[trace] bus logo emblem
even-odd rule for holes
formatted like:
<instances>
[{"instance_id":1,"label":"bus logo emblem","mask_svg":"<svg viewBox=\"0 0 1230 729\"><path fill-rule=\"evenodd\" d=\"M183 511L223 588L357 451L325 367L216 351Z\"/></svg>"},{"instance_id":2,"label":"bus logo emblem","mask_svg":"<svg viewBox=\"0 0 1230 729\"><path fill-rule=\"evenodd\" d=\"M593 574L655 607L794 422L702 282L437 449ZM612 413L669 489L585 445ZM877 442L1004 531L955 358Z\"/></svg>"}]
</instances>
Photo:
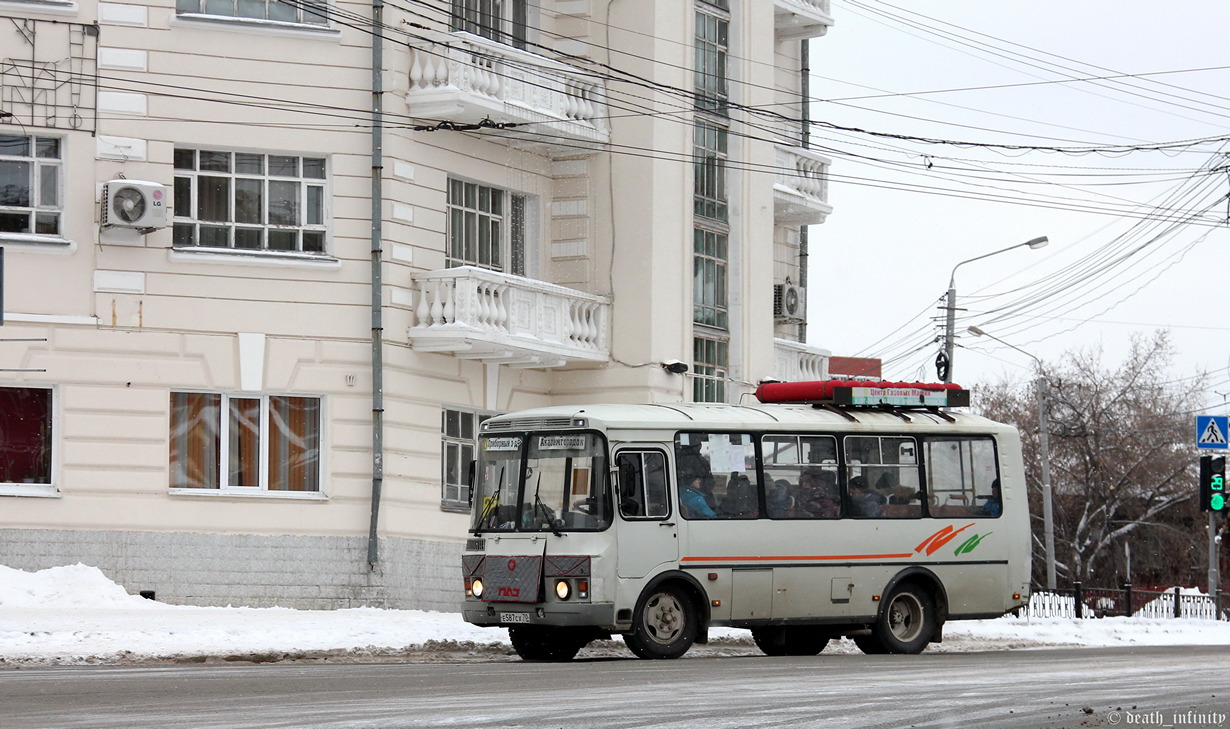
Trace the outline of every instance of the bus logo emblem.
<instances>
[{"instance_id":1,"label":"bus logo emblem","mask_svg":"<svg viewBox=\"0 0 1230 729\"><path fill-rule=\"evenodd\" d=\"M516 566L517 564L515 559L509 559L507 563L507 570L511 572L516 570Z\"/></svg>"}]
</instances>

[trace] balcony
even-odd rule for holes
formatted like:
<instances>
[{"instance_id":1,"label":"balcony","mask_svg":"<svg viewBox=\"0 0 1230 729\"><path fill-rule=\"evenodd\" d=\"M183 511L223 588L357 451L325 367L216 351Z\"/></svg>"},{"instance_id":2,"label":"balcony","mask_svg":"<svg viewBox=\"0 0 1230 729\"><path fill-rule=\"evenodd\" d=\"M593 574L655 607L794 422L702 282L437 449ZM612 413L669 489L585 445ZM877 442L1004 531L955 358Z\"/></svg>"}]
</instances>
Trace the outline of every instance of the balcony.
<instances>
[{"instance_id":1,"label":"balcony","mask_svg":"<svg viewBox=\"0 0 1230 729\"><path fill-rule=\"evenodd\" d=\"M774 8L776 37L779 41L808 39L823 36L834 23L830 13L830 0L774 0Z\"/></svg>"},{"instance_id":2,"label":"balcony","mask_svg":"<svg viewBox=\"0 0 1230 729\"><path fill-rule=\"evenodd\" d=\"M543 282L468 266L415 274L411 277L417 287L415 322L409 329L410 344L415 351L449 353L460 358L527 368L557 367L573 362L604 362L609 360L608 337L610 305L606 298Z\"/></svg>"},{"instance_id":3,"label":"balcony","mask_svg":"<svg viewBox=\"0 0 1230 729\"><path fill-rule=\"evenodd\" d=\"M833 208L827 202L830 160L805 148L776 144L775 149L775 164L777 172L774 184L774 216L777 223L803 225L823 223Z\"/></svg>"},{"instance_id":4,"label":"balcony","mask_svg":"<svg viewBox=\"0 0 1230 729\"><path fill-rule=\"evenodd\" d=\"M409 117L443 128L480 131L485 136L502 136L510 146L553 154L570 154L597 149L609 142L610 133L606 123L605 86L596 74L463 31L448 33L421 30L419 38L410 40L411 57L406 101Z\"/></svg>"},{"instance_id":5,"label":"balcony","mask_svg":"<svg viewBox=\"0 0 1230 729\"><path fill-rule=\"evenodd\" d=\"M775 356L774 377L785 382L829 380L828 362L831 352L827 350L796 342L774 338L774 352Z\"/></svg>"}]
</instances>

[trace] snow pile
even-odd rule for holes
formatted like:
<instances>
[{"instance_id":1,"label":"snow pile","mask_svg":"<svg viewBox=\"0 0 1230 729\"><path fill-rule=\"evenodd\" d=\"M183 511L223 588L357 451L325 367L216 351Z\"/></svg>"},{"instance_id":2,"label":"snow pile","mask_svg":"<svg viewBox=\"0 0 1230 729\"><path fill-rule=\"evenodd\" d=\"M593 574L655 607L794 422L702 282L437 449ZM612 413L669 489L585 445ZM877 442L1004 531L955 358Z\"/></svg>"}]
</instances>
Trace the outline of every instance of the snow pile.
<instances>
[{"instance_id":1,"label":"snow pile","mask_svg":"<svg viewBox=\"0 0 1230 729\"><path fill-rule=\"evenodd\" d=\"M448 657L477 651L500 657L510 652L506 630L480 628L464 623L459 614L363 608L331 611L309 611L280 608L219 608L169 605L130 595L95 568L75 564L29 573L0 566L0 664L80 663L227 658L243 660L277 660L288 657L396 656L414 654ZM1064 646L1166 645L1230 645L1230 623L1196 619L1111 618L1078 620L1067 618L1018 618L1010 616L992 620L951 622L944 626L944 642L928 649L936 652L995 650ZM719 645L733 641L753 653L747 630L714 629L709 634ZM834 641L830 652L855 651L848 641Z\"/></svg>"},{"instance_id":2,"label":"snow pile","mask_svg":"<svg viewBox=\"0 0 1230 729\"><path fill-rule=\"evenodd\" d=\"M124 589L107 578L98 568L77 564L51 568L33 574L0 565L0 609L112 608L141 609L155 607L154 603L138 596L129 595Z\"/></svg>"}]
</instances>

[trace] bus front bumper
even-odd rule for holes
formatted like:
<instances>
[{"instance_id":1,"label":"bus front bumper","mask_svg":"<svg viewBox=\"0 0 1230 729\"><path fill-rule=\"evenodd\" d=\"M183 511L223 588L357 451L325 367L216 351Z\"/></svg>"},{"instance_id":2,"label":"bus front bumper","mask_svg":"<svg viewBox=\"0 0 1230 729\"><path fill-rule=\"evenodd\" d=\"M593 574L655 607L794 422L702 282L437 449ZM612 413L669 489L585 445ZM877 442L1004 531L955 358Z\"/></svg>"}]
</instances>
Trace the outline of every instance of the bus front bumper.
<instances>
[{"instance_id":1,"label":"bus front bumper","mask_svg":"<svg viewBox=\"0 0 1230 729\"><path fill-rule=\"evenodd\" d=\"M465 621L475 625L487 627L512 627L520 625L532 625L574 627L595 627L607 630L615 630L614 603L574 603L570 604L550 603L484 603L467 600L463 606L462 614Z\"/></svg>"}]
</instances>

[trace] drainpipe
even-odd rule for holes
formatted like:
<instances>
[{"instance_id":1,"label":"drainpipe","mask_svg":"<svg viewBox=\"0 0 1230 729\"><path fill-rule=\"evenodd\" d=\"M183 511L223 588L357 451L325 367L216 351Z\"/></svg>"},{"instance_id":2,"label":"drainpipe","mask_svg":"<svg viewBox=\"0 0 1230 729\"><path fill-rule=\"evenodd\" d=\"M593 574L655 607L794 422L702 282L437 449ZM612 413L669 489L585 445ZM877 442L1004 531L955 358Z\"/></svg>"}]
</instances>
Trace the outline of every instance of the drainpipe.
<instances>
[{"instance_id":1,"label":"drainpipe","mask_svg":"<svg viewBox=\"0 0 1230 729\"><path fill-rule=\"evenodd\" d=\"M809 39L802 39L800 48L801 70L801 134L800 145L805 149L809 147L810 128L809 111L810 83L809 52L810 48ZM799 285L805 292L808 284L808 260L809 254L808 247L809 243L808 238L809 226L805 224L800 226L799 237ZM801 344L807 342L807 332L806 311L804 311L804 319L798 324L798 338Z\"/></svg>"},{"instance_id":2,"label":"drainpipe","mask_svg":"<svg viewBox=\"0 0 1230 729\"><path fill-rule=\"evenodd\" d=\"M384 0L373 0L372 69L371 89L372 93L371 173L371 329L372 391L372 485L370 521L367 556L369 568L374 571L379 561L378 546L378 523L383 477L383 337L382 306L382 174L383 170L382 85L383 53L382 33Z\"/></svg>"}]
</instances>

